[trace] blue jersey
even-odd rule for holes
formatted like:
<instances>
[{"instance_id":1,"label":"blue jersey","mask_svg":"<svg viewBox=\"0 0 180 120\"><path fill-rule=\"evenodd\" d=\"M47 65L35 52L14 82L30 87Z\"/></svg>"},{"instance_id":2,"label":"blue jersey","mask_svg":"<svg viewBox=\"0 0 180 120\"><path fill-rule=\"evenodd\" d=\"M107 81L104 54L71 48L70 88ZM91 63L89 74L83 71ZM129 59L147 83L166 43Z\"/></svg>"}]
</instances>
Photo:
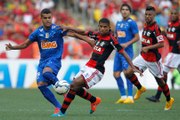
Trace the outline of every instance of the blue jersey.
<instances>
[{"instance_id":1,"label":"blue jersey","mask_svg":"<svg viewBox=\"0 0 180 120\"><path fill-rule=\"evenodd\" d=\"M33 42L37 42L38 44L39 49L40 53L40 60L37 72L37 82L43 81L48 83L49 84L53 83L50 81L43 76L43 69L46 67L50 67L55 75L57 75L61 66L61 61L63 50L63 45L64 43L63 36L67 35L66 34L66 32L62 32L64 31L58 26L54 24L52 24L50 28L51 29L45 30L43 26L42 26L38 28L29 36L29 40Z\"/></svg>"},{"instance_id":2,"label":"blue jersey","mask_svg":"<svg viewBox=\"0 0 180 120\"><path fill-rule=\"evenodd\" d=\"M125 43L132 40L133 37L134 39L135 34L138 34L138 28L136 22L130 18L129 18L126 20L118 21L116 24L115 33L116 33L119 44ZM129 64L128 63L124 57L124 56L116 52L114 60L114 72L119 71L123 71L123 70L128 68ZM133 48L132 44L130 45L126 48L125 49L125 50L131 59L133 59L134 54L133 53Z\"/></svg>"},{"instance_id":3,"label":"blue jersey","mask_svg":"<svg viewBox=\"0 0 180 120\"><path fill-rule=\"evenodd\" d=\"M130 18L129 18L126 20L118 21L116 24L115 32L117 36L118 41L120 44L125 43L131 40L132 40L132 39L136 33L137 35L139 31L138 32L138 28L136 22ZM133 55L133 48L132 44L128 46L125 50L128 54L132 53Z\"/></svg>"},{"instance_id":4,"label":"blue jersey","mask_svg":"<svg viewBox=\"0 0 180 120\"><path fill-rule=\"evenodd\" d=\"M61 27L54 24L52 24L50 28L50 29L47 30L42 26L38 28L29 36L29 40L33 42L37 42L38 44L39 49L40 53L40 64L45 62L49 60L50 59L55 59L59 60L60 63L60 61L62 56L63 50L63 45L64 43L63 36L66 35L66 32L63 32L61 28L59 28Z\"/></svg>"}]
</instances>

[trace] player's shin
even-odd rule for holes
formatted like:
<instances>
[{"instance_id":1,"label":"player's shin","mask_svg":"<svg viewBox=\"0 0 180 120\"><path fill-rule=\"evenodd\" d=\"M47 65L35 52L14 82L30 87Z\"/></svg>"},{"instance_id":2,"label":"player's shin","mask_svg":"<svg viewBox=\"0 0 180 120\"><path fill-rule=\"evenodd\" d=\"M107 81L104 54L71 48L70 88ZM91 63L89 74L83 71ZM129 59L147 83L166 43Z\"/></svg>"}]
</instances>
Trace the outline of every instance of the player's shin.
<instances>
[{"instance_id":1,"label":"player's shin","mask_svg":"<svg viewBox=\"0 0 180 120\"><path fill-rule=\"evenodd\" d=\"M61 110L61 113L65 114L66 111L71 103L74 99L76 94L76 92L70 89L70 91L69 91L64 99L62 106L60 110Z\"/></svg>"},{"instance_id":2,"label":"player's shin","mask_svg":"<svg viewBox=\"0 0 180 120\"><path fill-rule=\"evenodd\" d=\"M76 93L77 95L91 102L92 103L96 101L96 97L92 96L92 95L82 88L80 88Z\"/></svg>"},{"instance_id":3,"label":"player's shin","mask_svg":"<svg viewBox=\"0 0 180 120\"><path fill-rule=\"evenodd\" d=\"M129 77L130 76L127 77L131 82L132 83L139 89L141 89L142 86L138 80L137 76L134 74L133 74Z\"/></svg>"},{"instance_id":4,"label":"player's shin","mask_svg":"<svg viewBox=\"0 0 180 120\"><path fill-rule=\"evenodd\" d=\"M44 86L40 86L38 87L41 92L45 98L57 108L61 108L61 106L59 102L57 100L54 95L45 84Z\"/></svg>"}]
</instances>

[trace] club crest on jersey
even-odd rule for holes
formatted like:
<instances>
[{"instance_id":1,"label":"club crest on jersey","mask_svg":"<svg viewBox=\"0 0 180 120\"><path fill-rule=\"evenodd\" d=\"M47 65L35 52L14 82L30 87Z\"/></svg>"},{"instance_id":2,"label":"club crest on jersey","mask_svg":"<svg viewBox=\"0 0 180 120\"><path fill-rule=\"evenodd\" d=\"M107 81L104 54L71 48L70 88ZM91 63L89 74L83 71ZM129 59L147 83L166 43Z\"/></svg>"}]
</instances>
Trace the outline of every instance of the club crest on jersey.
<instances>
[{"instance_id":1,"label":"club crest on jersey","mask_svg":"<svg viewBox=\"0 0 180 120\"><path fill-rule=\"evenodd\" d=\"M146 31L145 32L144 30L143 35L150 37L151 33L152 32Z\"/></svg>"},{"instance_id":2,"label":"club crest on jersey","mask_svg":"<svg viewBox=\"0 0 180 120\"><path fill-rule=\"evenodd\" d=\"M45 38L49 38L49 33L46 33L45 36Z\"/></svg>"},{"instance_id":3,"label":"club crest on jersey","mask_svg":"<svg viewBox=\"0 0 180 120\"><path fill-rule=\"evenodd\" d=\"M48 42L45 41L41 42L41 48L44 49L57 48L57 44L56 41Z\"/></svg>"}]
</instances>

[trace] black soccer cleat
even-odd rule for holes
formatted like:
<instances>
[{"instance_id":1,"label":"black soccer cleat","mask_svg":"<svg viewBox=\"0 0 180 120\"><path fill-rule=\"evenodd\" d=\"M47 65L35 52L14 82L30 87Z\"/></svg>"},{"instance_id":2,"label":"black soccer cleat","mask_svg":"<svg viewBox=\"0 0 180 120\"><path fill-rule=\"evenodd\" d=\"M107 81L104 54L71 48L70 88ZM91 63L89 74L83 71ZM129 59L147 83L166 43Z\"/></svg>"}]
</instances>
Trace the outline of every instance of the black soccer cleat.
<instances>
[{"instance_id":1,"label":"black soccer cleat","mask_svg":"<svg viewBox=\"0 0 180 120\"><path fill-rule=\"evenodd\" d=\"M160 100L154 96L150 96L152 97L146 97L146 99L152 102L160 102Z\"/></svg>"}]
</instances>

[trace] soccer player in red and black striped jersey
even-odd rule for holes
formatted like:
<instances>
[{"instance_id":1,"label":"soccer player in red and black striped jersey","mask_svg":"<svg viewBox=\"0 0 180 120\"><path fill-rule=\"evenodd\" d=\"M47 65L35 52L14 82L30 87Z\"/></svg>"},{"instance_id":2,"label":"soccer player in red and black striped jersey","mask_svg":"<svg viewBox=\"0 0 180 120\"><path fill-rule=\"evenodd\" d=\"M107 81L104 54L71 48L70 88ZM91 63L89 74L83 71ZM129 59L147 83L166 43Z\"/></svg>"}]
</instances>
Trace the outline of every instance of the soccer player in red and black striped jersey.
<instances>
[{"instance_id":1,"label":"soccer player in red and black striped jersey","mask_svg":"<svg viewBox=\"0 0 180 120\"><path fill-rule=\"evenodd\" d=\"M84 88L88 89L90 88L99 82L102 78L105 71L104 64L107 59L113 50L115 49L121 54L125 57L129 64L135 72L139 72L141 75L141 71L140 71L134 67L129 57L122 47L119 45L117 40L115 39L110 30L110 22L107 18L102 18L99 22L99 30L98 32L94 32L90 31L86 32L81 30L77 30L72 28L67 29L75 31L74 36L87 42L93 47L93 51L92 55L90 59L86 64L74 78L72 84L71 82L70 90L64 99L64 101L62 105L61 112L55 116L64 116L65 113L70 104L73 100L75 98L75 94L91 102L91 107L90 114L91 114L96 110L96 106L101 102L101 98L97 97L95 97L86 91ZM88 36L92 38L94 40L91 40L87 37L86 36ZM85 36L82 35L87 35Z\"/></svg>"},{"instance_id":2,"label":"soccer player in red and black striped jersey","mask_svg":"<svg viewBox=\"0 0 180 120\"><path fill-rule=\"evenodd\" d=\"M167 80L167 75L170 70L170 69L174 69L178 68L178 65L180 65L180 23L178 10L174 9L171 12L171 19L168 25L168 27L166 33L167 38L169 43L169 52L165 60L163 71L164 75L164 79L166 83ZM147 97L148 100L154 102L159 102L160 100L159 101L162 91L162 90L159 86L157 92L155 96Z\"/></svg>"},{"instance_id":3,"label":"soccer player in red and black striped jersey","mask_svg":"<svg viewBox=\"0 0 180 120\"><path fill-rule=\"evenodd\" d=\"M142 47L141 54L138 56L133 60L133 64L140 70L144 71L148 68L149 70L152 74L155 77L156 81L161 88L166 98L166 104L164 110L168 110L171 109L174 99L170 97L170 91L168 86L163 79L163 68L161 62L161 56L159 52L158 53L158 48L160 48L164 46L164 36L163 36L159 27L154 20L155 14L155 8L151 6L149 6L146 8L145 15L145 19L146 23L144 24L144 28L142 34ZM139 99L141 94L146 91L146 88L144 87L139 83L138 79L134 73L131 69L128 69L125 73L126 77L128 77L131 81L138 89L134 97L134 101L135 100Z\"/></svg>"}]
</instances>

